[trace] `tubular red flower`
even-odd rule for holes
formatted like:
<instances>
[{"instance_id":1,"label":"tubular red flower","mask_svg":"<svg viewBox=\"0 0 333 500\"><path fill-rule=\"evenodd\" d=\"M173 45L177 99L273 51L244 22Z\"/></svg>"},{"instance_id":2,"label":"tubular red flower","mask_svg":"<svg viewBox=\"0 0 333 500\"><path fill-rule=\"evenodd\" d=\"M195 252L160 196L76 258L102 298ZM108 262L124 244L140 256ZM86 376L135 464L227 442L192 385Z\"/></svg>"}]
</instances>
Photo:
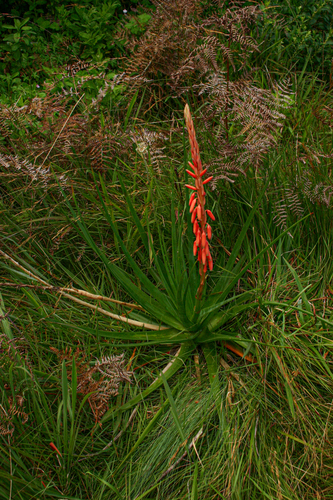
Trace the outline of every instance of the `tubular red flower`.
<instances>
[{"instance_id":1,"label":"tubular red flower","mask_svg":"<svg viewBox=\"0 0 333 500\"><path fill-rule=\"evenodd\" d=\"M192 193L189 200L189 204L190 206L192 202L196 195L196 193Z\"/></svg>"},{"instance_id":2,"label":"tubular red flower","mask_svg":"<svg viewBox=\"0 0 333 500\"><path fill-rule=\"evenodd\" d=\"M191 222L193 224L195 219L198 208L198 206L196 207L195 208L192 213Z\"/></svg>"},{"instance_id":3,"label":"tubular red flower","mask_svg":"<svg viewBox=\"0 0 333 500\"><path fill-rule=\"evenodd\" d=\"M197 201L196 198L194 198L190 207L190 213L192 213L196 204Z\"/></svg>"},{"instance_id":4,"label":"tubular red flower","mask_svg":"<svg viewBox=\"0 0 333 500\"><path fill-rule=\"evenodd\" d=\"M202 256L202 262L205 266L206 262L206 254L205 250L202 250L201 254Z\"/></svg>"},{"instance_id":5,"label":"tubular red flower","mask_svg":"<svg viewBox=\"0 0 333 500\"><path fill-rule=\"evenodd\" d=\"M186 172L191 176L196 179L197 177L198 176L190 171L191 170L186 169Z\"/></svg>"},{"instance_id":6,"label":"tubular red flower","mask_svg":"<svg viewBox=\"0 0 333 500\"><path fill-rule=\"evenodd\" d=\"M199 229L196 236L196 238L195 242L197 246L199 246L201 238L201 233Z\"/></svg>"},{"instance_id":7,"label":"tubular red flower","mask_svg":"<svg viewBox=\"0 0 333 500\"><path fill-rule=\"evenodd\" d=\"M208 178L204 181L203 180L203 185L207 184L209 182L213 179L213 176L211 176Z\"/></svg>"},{"instance_id":8,"label":"tubular red flower","mask_svg":"<svg viewBox=\"0 0 333 500\"><path fill-rule=\"evenodd\" d=\"M198 248L197 243L196 245L196 240L193 245L193 255L196 256Z\"/></svg>"},{"instance_id":9,"label":"tubular red flower","mask_svg":"<svg viewBox=\"0 0 333 500\"><path fill-rule=\"evenodd\" d=\"M206 212L209 217L214 221L215 221L215 217L210 210L207 209Z\"/></svg>"},{"instance_id":10,"label":"tubular red flower","mask_svg":"<svg viewBox=\"0 0 333 500\"><path fill-rule=\"evenodd\" d=\"M190 188L188 189L195 190L196 192L197 188L191 185L185 184L185 187Z\"/></svg>"},{"instance_id":11,"label":"tubular red flower","mask_svg":"<svg viewBox=\"0 0 333 500\"><path fill-rule=\"evenodd\" d=\"M207 225L207 235L209 240L211 240L212 236L212 230L210 225L208 223Z\"/></svg>"},{"instance_id":12,"label":"tubular red flower","mask_svg":"<svg viewBox=\"0 0 333 500\"><path fill-rule=\"evenodd\" d=\"M202 234L201 240L201 244L202 248L205 248L206 246L206 235L204 231Z\"/></svg>"},{"instance_id":13,"label":"tubular red flower","mask_svg":"<svg viewBox=\"0 0 333 500\"><path fill-rule=\"evenodd\" d=\"M197 209L197 217L199 221L201 221L202 209L200 204L198 204Z\"/></svg>"},{"instance_id":14,"label":"tubular red flower","mask_svg":"<svg viewBox=\"0 0 333 500\"><path fill-rule=\"evenodd\" d=\"M205 169L200 173L200 177L201 177L207 172L207 168Z\"/></svg>"}]
</instances>

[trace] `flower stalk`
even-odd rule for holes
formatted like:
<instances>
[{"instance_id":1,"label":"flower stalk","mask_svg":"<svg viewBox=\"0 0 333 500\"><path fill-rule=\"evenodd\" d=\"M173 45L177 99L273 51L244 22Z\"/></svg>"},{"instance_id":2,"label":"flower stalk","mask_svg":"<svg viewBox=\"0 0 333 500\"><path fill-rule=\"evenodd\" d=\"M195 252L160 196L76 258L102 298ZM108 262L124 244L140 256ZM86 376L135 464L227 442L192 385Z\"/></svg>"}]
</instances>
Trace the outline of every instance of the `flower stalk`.
<instances>
[{"instance_id":1,"label":"flower stalk","mask_svg":"<svg viewBox=\"0 0 333 500\"><path fill-rule=\"evenodd\" d=\"M207 269L213 270L213 261L209 247L209 241L212 237L212 230L207 218L207 216L214 222L215 218L211 211L205 209L206 197L204 186L212 180L214 176L210 176L203 181L203 177L206 173L207 169L203 170L193 122L189 107L186 103L184 111L186 126L188 131L191 150L192 163L188 162L191 169L186 171L195 181L195 185L186 184L185 186L192 191L189 202L191 217L195 239L193 246L193 255L198 257L199 265L200 282L197 294L197 300L201 299L206 277Z\"/></svg>"}]
</instances>

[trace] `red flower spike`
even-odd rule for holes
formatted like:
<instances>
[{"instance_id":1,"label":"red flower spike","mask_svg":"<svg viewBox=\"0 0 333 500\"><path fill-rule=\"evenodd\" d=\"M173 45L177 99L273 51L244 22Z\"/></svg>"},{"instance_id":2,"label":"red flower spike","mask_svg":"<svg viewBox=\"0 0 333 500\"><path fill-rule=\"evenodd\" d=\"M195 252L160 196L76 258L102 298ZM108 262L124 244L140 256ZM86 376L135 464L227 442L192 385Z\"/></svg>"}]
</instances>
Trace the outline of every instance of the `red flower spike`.
<instances>
[{"instance_id":1,"label":"red flower spike","mask_svg":"<svg viewBox=\"0 0 333 500\"><path fill-rule=\"evenodd\" d=\"M197 297L199 301L202 297L206 276L207 268L212 269L213 263L210 253L208 240L212 239L212 230L209 224L207 224L207 216L214 220L215 218L211 211L205 209L206 200L204 186L214 178L210 176L204 181L203 177L207 172L207 168L203 169L200 157L199 146L197 141L193 122L188 105L185 106L184 114L186 125L188 131L191 150L192 162L187 162L192 171L187 170L187 172L192 178L196 178L194 186L186 185L187 187L196 192L190 198L189 204L191 216L191 221L193 225L193 232L195 236L195 241L193 247L193 251L199 262L200 283L197 292Z\"/></svg>"},{"instance_id":2,"label":"red flower spike","mask_svg":"<svg viewBox=\"0 0 333 500\"><path fill-rule=\"evenodd\" d=\"M213 179L213 176L208 177L204 182L203 180L203 185L207 184L209 182Z\"/></svg>"},{"instance_id":3,"label":"red flower spike","mask_svg":"<svg viewBox=\"0 0 333 500\"><path fill-rule=\"evenodd\" d=\"M215 221L215 217L210 210L207 209L206 212L209 217L214 221Z\"/></svg>"},{"instance_id":4,"label":"red flower spike","mask_svg":"<svg viewBox=\"0 0 333 500\"><path fill-rule=\"evenodd\" d=\"M192 213L196 204L197 201L196 198L194 198L190 207L190 213Z\"/></svg>"},{"instance_id":5,"label":"red flower spike","mask_svg":"<svg viewBox=\"0 0 333 500\"><path fill-rule=\"evenodd\" d=\"M198 176L190 171L191 170L186 169L186 172L191 176L196 179L197 177Z\"/></svg>"}]
</instances>

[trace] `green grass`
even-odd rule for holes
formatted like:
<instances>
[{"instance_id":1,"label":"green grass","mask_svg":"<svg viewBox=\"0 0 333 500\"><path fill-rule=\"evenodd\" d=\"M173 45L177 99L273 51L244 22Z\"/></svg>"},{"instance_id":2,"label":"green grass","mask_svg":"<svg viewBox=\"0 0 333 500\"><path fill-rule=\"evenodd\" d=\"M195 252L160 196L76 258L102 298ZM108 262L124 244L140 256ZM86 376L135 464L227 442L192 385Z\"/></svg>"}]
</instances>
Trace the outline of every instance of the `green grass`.
<instances>
[{"instance_id":1,"label":"green grass","mask_svg":"<svg viewBox=\"0 0 333 500\"><path fill-rule=\"evenodd\" d=\"M131 267L132 258L143 275L164 294L168 283L160 279L152 247L144 248L149 236L158 258L171 259L170 273L180 273L177 251L188 246L184 168L189 150L183 119L184 98L166 99L160 109L150 108L144 97L117 100L87 118L85 133L95 135L99 122L120 139L101 171L96 170L84 152L65 151L56 139L61 126L56 113L49 118L49 129L35 115L12 113L8 128L13 131L2 140L0 154L19 157L21 169L0 165L0 387L0 500L57 498L83 500L123 499L292 500L333 499L332 476L333 323L332 211L330 199L332 134L330 120L333 94L315 73L289 71L286 59L279 60L279 74L291 77L291 91L295 93L276 143L258 169L252 164L244 177L240 175L233 184L223 181L207 193L207 205L217 215L213 227L212 253L215 264L207 282L207 294L227 271L228 255L235 250L236 241L268 181L267 186L235 257L243 266L253 263L231 290L228 298L248 292L254 305L234 316L216 332L230 340L198 345L184 362L178 358L178 371L170 378L163 376L156 391L147 391L168 363L175 359L180 343L161 340L162 330L153 337L139 337L137 328L100 311L153 324L153 315L109 301L74 295L80 300L92 304L91 308L60 293L62 287L73 288L127 303L134 301L111 272L115 263L143 293L150 291ZM93 394L80 390L80 365L91 369L97 359L123 355L131 373L131 382L120 382L118 394L108 397L104 419L94 413ZM163 134L163 157L152 147L141 154L128 134L145 129ZM33 180L22 166L25 158L32 162L36 151L48 154L49 176ZM215 132L195 121L203 160L213 157L208 145ZM64 361L55 352L80 349L81 359ZM264 57L257 72L263 87L268 86ZM75 108L78 117L85 116L89 104L82 99ZM64 105L68 117L75 104L75 98ZM190 95L199 110L203 102ZM127 258L116 232L128 250Z\"/></svg>"}]
</instances>

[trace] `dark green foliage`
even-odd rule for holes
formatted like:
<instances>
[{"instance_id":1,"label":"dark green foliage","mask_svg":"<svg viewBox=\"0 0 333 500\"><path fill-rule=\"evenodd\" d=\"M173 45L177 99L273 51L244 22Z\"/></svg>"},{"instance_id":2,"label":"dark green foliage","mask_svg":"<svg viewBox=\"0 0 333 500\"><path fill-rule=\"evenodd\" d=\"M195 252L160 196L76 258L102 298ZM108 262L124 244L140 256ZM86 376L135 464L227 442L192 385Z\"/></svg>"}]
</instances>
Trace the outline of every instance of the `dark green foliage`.
<instances>
[{"instance_id":1,"label":"dark green foliage","mask_svg":"<svg viewBox=\"0 0 333 500\"><path fill-rule=\"evenodd\" d=\"M56 68L81 61L87 61L94 63L106 60L109 69L117 67L117 58L121 57L125 41L115 36L122 22L126 22L126 10L120 0L104 1L85 0L77 4L70 2L50 1L35 2L10 2L6 10L0 17L0 52L1 56L0 69L0 93L24 93L33 96L36 92L36 86L40 86L48 76L51 69L54 73ZM133 24L128 24L127 29L137 33L137 24L133 21L137 16L138 22L143 27L148 18L145 17L143 25L141 17L148 15L139 13L131 19Z\"/></svg>"},{"instance_id":2,"label":"dark green foliage","mask_svg":"<svg viewBox=\"0 0 333 500\"><path fill-rule=\"evenodd\" d=\"M259 36L263 37L265 47L274 46L274 51L268 55L271 59L282 64L286 61L289 69L302 70L307 64L307 70L315 72L328 79L332 71L333 45L333 0L328 0L268 0L260 3L263 14L263 20L259 23L258 30Z\"/></svg>"}]
</instances>

